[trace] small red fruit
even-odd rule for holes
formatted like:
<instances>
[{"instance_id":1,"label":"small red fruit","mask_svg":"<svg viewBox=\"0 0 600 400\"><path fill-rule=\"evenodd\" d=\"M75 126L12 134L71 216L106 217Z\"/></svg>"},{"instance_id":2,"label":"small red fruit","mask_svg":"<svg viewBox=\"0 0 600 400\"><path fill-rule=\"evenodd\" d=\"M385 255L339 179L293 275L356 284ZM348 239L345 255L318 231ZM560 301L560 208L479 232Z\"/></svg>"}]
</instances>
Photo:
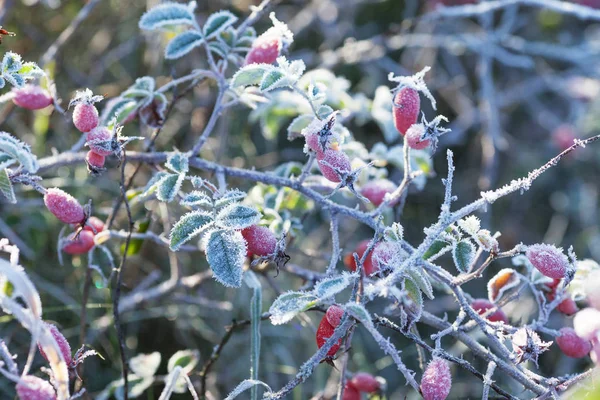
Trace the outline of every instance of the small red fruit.
<instances>
[{"instance_id":1,"label":"small red fruit","mask_svg":"<svg viewBox=\"0 0 600 400\"><path fill-rule=\"evenodd\" d=\"M567 297L557 306L557 310L563 314L567 315L568 316L574 315L579 309L576 303L571 297Z\"/></svg>"},{"instance_id":2,"label":"small red fruit","mask_svg":"<svg viewBox=\"0 0 600 400\"><path fill-rule=\"evenodd\" d=\"M368 182L362 187L360 191L361 195L367 198L370 202L376 206L379 206L384 200L386 194L391 193L395 191L398 186L388 179L377 179Z\"/></svg>"},{"instance_id":3,"label":"small red fruit","mask_svg":"<svg viewBox=\"0 0 600 400\"><path fill-rule=\"evenodd\" d=\"M340 306L334 304L327 309L326 314L327 321L333 326L336 327L340 324L344 311Z\"/></svg>"},{"instance_id":4,"label":"small red fruit","mask_svg":"<svg viewBox=\"0 0 600 400\"><path fill-rule=\"evenodd\" d=\"M65 253L73 255L84 254L90 251L94 246L94 233L89 230L82 230L76 238L76 234L74 233L71 234L63 246L62 249Z\"/></svg>"},{"instance_id":5,"label":"small red fruit","mask_svg":"<svg viewBox=\"0 0 600 400\"><path fill-rule=\"evenodd\" d=\"M67 365L70 365L72 360L71 351L70 345L62 333L58 329L55 325L45 322L44 321L45 328L49 330L50 333L54 338ZM44 358L48 361L48 357L44 352L39 344L38 345L39 351Z\"/></svg>"},{"instance_id":6,"label":"small red fruit","mask_svg":"<svg viewBox=\"0 0 600 400\"><path fill-rule=\"evenodd\" d=\"M266 227L255 225L249 227L242 230L241 233L245 240L246 240L248 256L256 255L259 256L266 256L274 253L277 245L277 240L273 232Z\"/></svg>"},{"instance_id":7,"label":"small red fruit","mask_svg":"<svg viewBox=\"0 0 600 400\"><path fill-rule=\"evenodd\" d=\"M369 393L374 393L380 390L381 385L379 381L372 375L368 373L363 372L359 372L354 375L350 381L351 385L359 391Z\"/></svg>"},{"instance_id":8,"label":"small red fruit","mask_svg":"<svg viewBox=\"0 0 600 400\"><path fill-rule=\"evenodd\" d=\"M408 146L414 149L421 150L427 148L431 142L429 140L425 140L421 141L421 138L425 131L425 128L423 124L412 124L406 133L406 138Z\"/></svg>"},{"instance_id":9,"label":"small red fruit","mask_svg":"<svg viewBox=\"0 0 600 400\"><path fill-rule=\"evenodd\" d=\"M98 111L94 105L85 103L81 103L76 105L73 114L72 119L74 124L77 129L83 133L89 132L97 126L99 122L99 116Z\"/></svg>"},{"instance_id":10,"label":"small red fruit","mask_svg":"<svg viewBox=\"0 0 600 400\"><path fill-rule=\"evenodd\" d=\"M114 153L112 150L100 145L101 144L93 142L100 141L109 141L112 137L112 133L105 127L99 126L101 127L96 127L87 133L87 137L86 138L88 147L95 153L102 156L108 156Z\"/></svg>"},{"instance_id":11,"label":"small red fruit","mask_svg":"<svg viewBox=\"0 0 600 400\"><path fill-rule=\"evenodd\" d=\"M58 188L49 188L44 195L44 202L49 211L55 215L60 220L65 223L72 224L81 223L85 217L84 209L74 197Z\"/></svg>"},{"instance_id":12,"label":"small red fruit","mask_svg":"<svg viewBox=\"0 0 600 400\"><path fill-rule=\"evenodd\" d=\"M281 39L275 35L268 34L259 36L254 42L251 49L248 53L246 59L245 65L261 63L271 64L275 62L280 53L282 46Z\"/></svg>"},{"instance_id":13,"label":"small red fruit","mask_svg":"<svg viewBox=\"0 0 600 400\"><path fill-rule=\"evenodd\" d=\"M35 376L30 375L22 377L16 386L16 390L19 400L56 400L56 393L54 388L49 382Z\"/></svg>"},{"instance_id":14,"label":"small red fruit","mask_svg":"<svg viewBox=\"0 0 600 400\"><path fill-rule=\"evenodd\" d=\"M428 364L422 378L420 387L424 400L445 400L448 396L450 392L452 380L450 370L448 364L444 359L436 357Z\"/></svg>"},{"instance_id":15,"label":"small red fruit","mask_svg":"<svg viewBox=\"0 0 600 400\"><path fill-rule=\"evenodd\" d=\"M592 346L589 340L584 339L577 335L575 331L571 328L566 327L559 330L560 335L556 337L556 341L559 347L563 353L569 357L576 358L581 358L586 356L592 350Z\"/></svg>"},{"instance_id":16,"label":"small red fruit","mask_svg":"<svg viewBox=\"0 0 600 400\"><path fill-rule=\"evenodd\" d=\"M322 319L318 327L316 334L316 341L319 349L325 344L325 343L333 334L336 327L340 324L332 325L327 315L329 312L331 320L335 322L339 313L339 311L335 309L330 312L329 310L333 307L338 308L340 307L336 305L332 305L327 311L326 315ZM327 354L328 358L334 356L339 349L341 345L341 338L337 343L333 345Z\"/></svg>"},{"instance_id":17,"label":"small red fruit","mask_svg":"<svg viewBox=\"0 0 600 400\"><path fill-rule=\"evenodd\" d=\"M409 87L405 87L397 92L394 98L393 111L393 120L396 128L403 136L411 126L417 122L420 110L420 99L418 91Z\"/></svg>"},{"instance_id":18,"label":"small red fruit","mask_svg":"<svg viewBox=\"0 0 600 400\"><path fill-rule=\"evenodd\" d=\"M564 278L569 268L569 262L566 256L563 254L562 249L548 244L535 244L527 247L526 256L534 267L538 269L543 275L557 279Z\"/></svg>"},{"instance_id":19,"label":"small red fruit","mask_svg":"<svg viewBox=\"0 0 600 400\"><path fill-rule=\"evenodd\" d=\"M49 92L39 86L28 84L21 88L13 88L12 91L14 95L13 101L16 106L31 110L37 110L42 109L52 104L53 100Z\"/></svg>"},{"instance_id":20,"label":"small red fruit","mask_svg":"<svg viewBox=\"0 0 600 400\"><path fill-rule=\"evenodd\" d=\"M474 299L471 305L478 314L482 315L488 310L495 308L496 306L487 299L480 298L478 299ZM499 308L497 310L486 317L487 320L491 322L498 322L500 321L504 323L508 324L508 319L505 313Z\"/></svg>"},{"instance_id":21,"label":"small red fruit","mask_svg":"<svg viewBox=\"0 0 600 400\"><path fill-rule=\"evenodd\" d=\"M392 267L390 264L396 254L403 253L403 251L397 243L385 242L379 242L375 247L372 252L372 256L373 272L378 271L387 267Z\"/></svg>"},{"instance_id":22,"label":"small red fruit","mask_svg":"<svg viewBox=\"0 0 600 400\"><path fill-rule=\"evenodd\" d=\"M344 263L348 269L352 271L356 271L356 265L353 254L355 252L358 256L360 260L362 257L369 245L370 240L362 240L357 246L353 253L348 253L344 258ZM371 275L375 270L372 259L373 251L366 257L363 265L364 271L367 276Z\"/></svg>"},{"instance_id":23,"label":"small red fruit","mask_svg":"<svg viewBox=\"0 0 600 400\"><path fill-rule=\"evenodd\" d=\"M338 183L342 180L334 168L337 168L341 172L349 173L351 170L351 165L349 157L341 151L337 151L329 149L321 154L317 154L318 166L323 176L330 181Z\"/></svg>"},{"instance_id":24,"label":"small red fruit","mask_svg":"<svg viewBox=\"0 0 600 400\"><path fill-rule=\"evenodd\" d=\"M86 162L91 166L95 168L103 168L105 163L105 156L99 154L91 150L87 152L86 158Z\"/></svg>"},{"instance_id":25,"label":"small red fruit","mask_svg":"<svg viewBox=\"0 0 600 400\"><path fill-rule=\"evenodd\" d=\"M98 218L94 216L87 218L86 224L83 229L87 231L89 231L95 234L96 234L103 231L105 227L104 222Z\"/></svg>"},{"instance_id":26,"label":"small red fruit","mask_svg":"<svg viewBox=\"0 0 600 400\"><path fill-rule=\"evenodd\" d=\"M361 400L361 395L359 391L360 390L358 390L352 386L351 382L347 381L345 385L342 400Z\"/></svg>"}]
</instances>

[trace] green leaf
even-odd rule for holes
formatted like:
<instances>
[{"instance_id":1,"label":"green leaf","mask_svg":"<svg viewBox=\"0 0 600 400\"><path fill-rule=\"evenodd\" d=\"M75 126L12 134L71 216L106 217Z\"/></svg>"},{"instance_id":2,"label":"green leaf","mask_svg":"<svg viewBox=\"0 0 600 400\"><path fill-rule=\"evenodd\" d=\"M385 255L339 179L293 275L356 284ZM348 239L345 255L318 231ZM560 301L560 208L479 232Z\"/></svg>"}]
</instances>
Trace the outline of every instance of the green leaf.
<instances>
[{"instance_id":1,"label":"green leaf","mask_svg":"<svg viewBox=\"0 0 600 400\"><path fill-rule=\"evenodd\" d=\"M409 278L405 279L403 284L406 295L403 299L403 302L405 306L405 309L411 318L409 325L419 320L422 314L423 308L423 300L421 292L416 284Z\"/></svg>"},{"instance_id":2,"label":"green leaf","mask_svg":"<svg viewBox=\"0 0 600 400\"><path fill-rule=\"evenodd\" d=\"M147 93L151 93L154 91L155 87L155 81L153 77L148 76L144 76L136 79L135 83L131 86L129 88L125 93L126 93L131 90L133 90L142 91Z\"/></svg>"},{"instance_id":3,"label":"green leaf","mask_svg":"<svg viewBox=\"0 0 600 400\"><path fill-rule=\"evenodd\" d=\"M231 85L233 87L253 85L258 85L262 80L265 73L273 69L272 65L266 64L251 64L243 67L234 74Z\"/></svg>"},{"instance_id":4,"label":"green leaf","mask_svg":"<svg viewBox=\"0 0 600 400\"><path fill-rule=\"evenodd\" d=\"M330 278L325 278L318 282L315 286L313 290L314 294L321 299L329 298L340 292L350 285L356 276L356 274L350 274L345 272L337 276Z\"/></svg>"},{"instance_id":5,"label":"green leaf","mask_svg":"<svg viewBox=\"0 0 600 400\"><path fill-rule=\"evenodd\" d=\"M101 118L103 125L108 125L114 117L117 123L121 123L135 111L138 106L137 102L130 99L124 98L119 98L116 100L112 101L107 104L102 113Z\"/></svg>"},{"instance_id":6,"label":"green leaf","mask_svg":"<svg viewBox=\"0 0 600 400\"><path fill-rule=\"evenodd\" d=\"M222 227L230 229L244 229L259 222L261 217L260 213L254 208L240 204L231 204L220 211L216 218L216 222Z\"/></svg>"},{"instance_id":7,"label":"green leaf","mask_svg":"<svg viewBox=\"0 0 600 400\"><path fill-rule=\"evenodd\" d=\"M2 62L2 73L12 73L17 72L21 69L22 63L21 56L18 54L10 51L5 53Z\"/></svg>"},{"instance_id":8,"label":"green leaf","mask_svg":"<svg viewBox=\"0 0 600 400\"><path fill-rule=\"evenodd\" d=\"M178 35L166 46L165 53L165 58L173 60L181 57L188 53L195 48L201 45L204 41L202 35L198 31L190 30L182 33Z\"/></svg>"},{"instance_id":9,"label":"green leaf","mask_svg":"<svg viewBox=\"0 0 600 400\"><path fill-rule=\"evenodd\" d=\"M193 9L189 6L173 2L165 2L151 9L142 15L139 22L139 27L144 30L152 30L166 26L181 25L193 25L195 22L195 18L193 13Z\"/></svg>"},{"instance_id":10,"label":"green leaf","mask_svg":"<svg viewBox=\"0 0 600 400\"><path fill-rule=\"evenodd\" d=\"M2 169L0 172L0 193L6 198L8 202L12 204L16 204L17 200L14 192L12 184L9 177L7 169Z\"/></svg>"},{"instance_id":11,"label":"green leaf","mask_svg":"<svg viewBox=\"0 0 600 400\"><path fill-rule=\"evenodd\" d=\"M200 358L200 354L198 350L180 350L175 353L169 358L168 363L168 372L171 372L176 366L180 366L185 373L188 374L196 367L199 362Z\"/></svg>"},{"instance_id":12,"label":"green leaf","mask_svg":"<svg viewBox=\"0 0 600 400\"><path fill-rule=\"evenodd\" d=\"M144 239L131 239L129 245L127 255L131 256L139 253L143 245ZM135 233L146 233L150 225L151 220L150 218L146 218L136 223ZM125 250L125 244L121 244L121 254L123 254Z\"/></svg>"},{"instance_id":13,"label":"green leaf","mask_svg":"<svg viewBox=\"0 0 600 400\"><path fill-rule=\"evenodd\" d=\"M158 183L156 195L159 201L170 202L174 199L181 188L183 182L186 174L169 174L161 179Z\"/></svg>"},{"instance_id":14,"label":"green leaf","mask_svg":"<svg viewBox=\"0 0 600 400\"><path fill-rule=\"evenodd\" d=\"M464 273L468 271L470 266L474 259L475 255L475 246L468 240L461 240L454 245L452 253L454 262L459 272Z\"/></svg>"},{"instance_id":15,"label":"green leaf","mask_svg":"<svg viewBox=\"0 0 600 400\"><path fill-rule=\"evenodd\" d=\"M138 376L146 378L147 377L153 377L158 369L161 361L161 354L158 352L154 352L149 354L140 354L130 359L129 364L131 371Z\"/></svg>"},{"instance_id":16,"label":"green leaf","mask_svg":"<svg viewBox=\"0 0 600 400\"><path fill-rule=\"evenodd\" d=\"M170 234L170 248L174 251L178 251L179 247L193 238L199 235L207 229L212 221L213 220L211 214L200 210L196 210L183 215L180 219L173 227Z\"/></svg>"},{"instance_id":17,"label":"green leaf","mask_svg":"<svg viewBox=\"0 0 600 400\"><path fill-rule=\"evenodd\" d=\"M186 155L182 153L177 152L169 155L166 162L165 166L171 170L176 173L187 173L189 170L189 161Z\"/></svg>"},{"instance_id":18,"label":"green leaf","mask_svg":"<svg viewBox=\"0 0 600 400\"><path fill-rule=\"evenodd\" d=\"M203 207L212 208L212 199L208 195L203 192L199 191L193 191L183 197L183 198L179 203L184 206L195 207L199 207L197 206Z\"/></svg>"},{"instance_id":19,"label":"green leaf","mask_svg":"<svg viewBox=\"0 0 600 400\"><path fill-rule=\"evenodd\" d=\"M228 190L223 194L215 200L215 207L218 208L226 206L234 202L240 201L244 199L247 195L246 193L237 189L231 189L233 190Z\"/></svg>"},{"instance_id":20,"label":"green leaf","mask_svg":"<svg viewBox=\"0 0 600 400\"><path fill-rule=\"evenodd\" d=\"M322 120L326 119L334 110L330 106L326 105L323 105L319 107L317 111L317 117Z\"/></svg>"},{"instance_id":21,"label":"green leaf","mask_svg":"<svg viewBox=\"0 0 600 400\"><path fill-rule=\"evenodd\" d=\"M423 293L430 299L434 298L432 285L426 273L419 270L419 266L408 269L408 274L409 276Z\"/></svg>"},{"instance_id":22,"label":"green leaf","mask_svg":"<svg viewBox=\"0 0 600 400\"><path fill-rule=\"evenodd\" d=\"M19 162L23 168L29 172L33 173L37 172L39 165L36 156L31 151L30 146L20 141L6 132L0 131L0 156L5 155Z\"/></svg>"},{"instance_id":23,"label":"green leaf","mask_svg":"<svg viewBox=\"0 0 600 400\"><path fill-rule=\"evenodd\" d=\"M239 231L227 229L219 229L211 232L208 236L206 244L206 254L207 260L214 274L216 280L225 286L230 287L240 287L243 273L243 265L245 261L247 252L246 243L243 237Z\"/></svg>"},{"instance_id":24,"label":"green leaf","mask_svg":"<svg viewBox=\"0 0 600 400\"><path fill-rule=\"evenodd\" d=\"M203 28L204 35L207 40L218 35L219 33L223 31L236 22L238 18L229 11L220 11L210 15L205 24Z\"/></svg>"},{"instance_id":25,"label":"green leaf","mask_svg":"<svg viewBox=\"0 0 600 400\"><path fill-rule=\"evenodd\" d=\"M265 74L260 83L259 89L263 92L266 92L273 89L278 88L285 75L279 70L277 69L272 69L271 71Z\"/></svg>"},{"instance_id":26,"label":"green leaf","mask_svg":"<svg viewBox=\"0 0 600 400\"><path fill-rule=\"evenodd\" d=\"M311 114L303 114L296 117L290 124L287 129L288 135L288 140L292 140L296 138L301 137L301 131L305 128L311 123L314 118Z\"/></svg>"},{"instance_id":27,"label":"green leaf","mask_svg":"<svg viewBox=\"0 0 600 400\"><path fill-rule=\"evenodd\" d=\"M307 310L318 303L318 298L311 293L301 292L286 292L279 296L272 304L269 310L271 315L270 320L273 325L278 325L286 323L302 312Z\"/></svg>"},{"instance_id":28,"label":"green leaf","mask_svg":"<svg viewBox=\"0 0 600 400\"><path fill-rule=\"evenodd\" d=\"M422 258L425 260L427 260L433 256L437 254L449 245L447 242L441 240L437 240L433 242L433 243L429 248L424 254Z\"/></svg>"},{"instance_id":29,"label":"green leaf","mask_svg":"<svg viewBox=\"0 0 600 400\"><path fill-rule=\"evenodd\" d=\"M372 326L372 321L369 312L365 309L363 305L352 302L348 302L344 307L345 311L351 316L362 323L363 325L368 326Z\"/></svg>"}]
</instances>

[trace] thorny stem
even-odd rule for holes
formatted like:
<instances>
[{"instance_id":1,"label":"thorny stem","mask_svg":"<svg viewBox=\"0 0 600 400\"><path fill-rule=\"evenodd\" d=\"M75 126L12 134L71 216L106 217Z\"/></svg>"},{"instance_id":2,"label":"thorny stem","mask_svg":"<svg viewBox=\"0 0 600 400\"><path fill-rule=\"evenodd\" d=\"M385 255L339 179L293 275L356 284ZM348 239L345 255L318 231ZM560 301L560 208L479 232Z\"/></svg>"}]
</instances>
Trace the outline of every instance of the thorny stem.
<instances>
[{"instance_id":1,"label":"thorny stem","mask_svg":"<svg viewBox=\"0 0 600 400\"><path fill-rule=\"evenodd\" d=\"M125 341L123 327L120 320L120 312L119 305L124 268L126 263L128 251L133 230L134 223L128 201L126 196L125 181L125 168L127 161L127 154L125 149L123 149L123 155L121 167L121 178L120 185L122 200L124 202L128 219L128 232L120 265L117 271L116 278L116 285L114 290L113 303L113 315L118 337L120 354L122 366L122 375L124 383L124 393L123 391L124 400L128 400L128 373L127 358L125 352Z\"/></svg>"}]
</instances>

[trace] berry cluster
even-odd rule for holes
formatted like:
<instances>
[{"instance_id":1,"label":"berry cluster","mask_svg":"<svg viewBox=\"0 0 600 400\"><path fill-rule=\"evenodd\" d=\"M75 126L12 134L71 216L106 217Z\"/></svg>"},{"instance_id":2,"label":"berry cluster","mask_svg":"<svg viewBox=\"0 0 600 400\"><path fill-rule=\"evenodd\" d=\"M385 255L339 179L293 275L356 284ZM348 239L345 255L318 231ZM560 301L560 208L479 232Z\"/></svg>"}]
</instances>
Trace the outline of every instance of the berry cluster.
<instances>
[{"instance_id":1,"label":"berry cluster","mask_svg":"<svg viewBox=\"0 0 600 400\"><path fill-rule=\"evenodd\" d=\"M69 108L75 106L73 111L72 120L75 127L81 132L86 135L86 143L90 149L86 156L86 162L91 173L98 174L103 171L105 162L105 157L113 153L110 144L113 135L109 129L99 125L99 114L97 109L94 104L102 100L103 96L94 95L88 88L84 91L78 91L69 104Z\"/></svg>"}]
</instances>

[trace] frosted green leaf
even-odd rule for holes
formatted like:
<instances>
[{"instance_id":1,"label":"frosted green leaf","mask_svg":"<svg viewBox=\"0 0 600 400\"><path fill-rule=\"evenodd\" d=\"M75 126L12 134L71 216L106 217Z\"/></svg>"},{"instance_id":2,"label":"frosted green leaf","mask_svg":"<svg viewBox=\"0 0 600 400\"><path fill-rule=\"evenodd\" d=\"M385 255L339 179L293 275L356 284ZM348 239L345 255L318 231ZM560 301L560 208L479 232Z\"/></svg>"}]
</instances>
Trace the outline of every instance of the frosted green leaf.
<instances>
[{"instance_id":1,"label":"frosted green leaf","mask_svg":"<svg viewBox=\"0 0 600 400\"><path fill-rule=\"evenodd\" d=\"M272 69L272 70L264 75L260 83L259 87L262 92L266 92L273 89L279 87L284 80L285 76L280 70L276 69Z\"/></svg>"},{"instance_id":2,"label":"frosted green leaf","mask_svg":"<svg viewBox=\"0 0 600 400\"><path fill-rule=\"evenodd\" d=\"M134 84L129 87L129 88L125 93L130 92L128 91L134 90L149 93L153 92L155 88L155 79L149 76L145 76L143 77L137 78Z\"/></svg>"},{"instance_id":3,"label":"frosted green leaf","mask_svg":"<svg viewBox=\"0 0 600 400\"><path fill-rule=\"evenodd\" d=\"M181 57L188 53L195 48L201 45L204 41L201 33L197 31L190 30L177 35L174 39L170 41L165 50L165 58L173 60Z\"/></svg>"},{"instance_id":4,"label":"frosted green leaf","mask_svg":"<svg viewBox=\"0 0 600 400\"><path fill-rule=\"evenodd\" d=\"M423 293L430 299L434 298L432 285L426 273L421 271L419 266L408 269L408 274L409 276Z\"/></svg>"},{"instance_id":5,"label":"frosted green leaf","mask_svg":"<svg viewBox=\"0 0 600 400\"><path fill-rule=\"evenodd\" d=\"M159 181L157 185L157 190L156 197L161 201L167 202L171 202L175 198L181 187L185 177L185 174L168 174Z\"/></svg>"},{"instance_id":6,"label":"frosted green leaf","mask_svg":"<svg viewBox=\"0 0 600 400\"><path fill-rule=\"evenodd\" d=\"M322 120L325 119L334 111L333 108L327 105L323 105L319 107L317 111L317 117Z\"/></svg>"},{"instance_id":7,"label":"frosted green leaf","mask_svg":"<svg viewBox=\"0 0 600 400\"><path fill-rule=\"evenodd\" d=\"M318 282L315 286L313 290L314 294L321 299L329 298L340 292L350 285L355 277L356 279L356 274L350 274L345 272L337 276L330 278L325 278Z\"/></svg>"},{"instance_id":8,"label":"frosted green leaf","mask_svg":"<svg viewBox=\"0 0 600 400\"><path fill-rule=\"evenodd\" d=\"M246 243L243 237L239 231L227 229L220 229L212 231L207 237L206 242L206 256L215 278L218 282L228 287L240 287L243 273L243 267L246 257L247 252Z\"/></svg>"},{"instance_id":9,"label":"frosted green leaf","mask_svg":"<svg viewBox=\"0 0 600 400\"><path fill-rule=\"evenodd\" d=\"M258 85L262 81L264 74L273 69L272 65L266 64L251 64L243 67L234 74L231 85L233 87L253 85Z\"/></svg>"},{"instance_id":10,"label":"frosted green leaf","mask_svg":"<svg viewBox=\"0 0 600 400\"><path fill-rule=\"evenodd\" d=\"M272 393L271 388L267 384L263 382L258 380L246 379L239 384L233 390L224 400L232 400L236 398L242 393L247 390L258 385L262 385L267 389L268 393Z\"/></svg>"},{"instance_id":11,"label":"frosted green leaf","mask_svg":"<svg viewBox=\"0 0 600 400\"><path fill-rule=\"evenodd\" d=\"M301 131L305 128L311 123L314 118L311 114L303 114L296 117L290 124L287 129L288 135L288 140L292 140L296 138L301 136Z\"/></svg>"},{"instance_id":12,"label":"frosted green leaf","mask_svg":"<svg viewBox=\"0 0 600 400\"><path fill-rule=\"evenodd\" d=\"M195 207L212 207L212 199L208 195L203 192L199 191L193 191L183 197L183 198L179 203L184 206Z\"/></svg>"},{"instance_id":13,"label":"frosted green leaf","mask_svg":"<svg viewBox=\"0 0 600 400\"><path fill-rule=\"evenodd\" d=\"M436 240L423 255L423 259L427 260L428 259L437 254L445 248L449 246L450 245L446 242L441 240Z\"/></svg>"},{"instance_id":14,"label":"frosted green leaf","mask_svg":"<svg viewBox=\"0 0 600 400\"><path fill-rule=\"evenodd\" d=\"M370 316L369 312L365 309L363 305L352 302L348 302L344 307L345 311L351 316L362 323L363 325L368 326L372 326L371 316Z\"/></svg>"},{"instance_id":15,"label":"frosted green leaf","mask_svg":"<svg viewBox=\"0 0 600 400\"><path fill-rule=\"evenodd\" d=\"M199 235L207 229L212 221L212 215L202 210L196 210L183 215L180 219L173 227L170 234L170 248L174 251L178 251L179 247L193 238Z\"/></svg>"},{"instance_id":16,"label":"frosted green leaf","mask_svg":"<svg viewBox=\"0 0 600 400\"><path fill-rule=\"evenodd\" d=\"M216 222L222 227L230 229L243 229L259 222L261 217L260 213L254 208L240 204L231 204L220 211L216 218Z\"/></svg>"},{"instance_id":17,"label":"frosted green leaf","mask_svg":"<svg viewBox=\"0 0 600 400\"><path fill-rule=\"evenodd\" d=\"M480 229L480 219L475 216L470 216L465 218L458 221L458 226L466 233L472 236L476 235L477 233Z\"/></svg>"},{"instance_id":18,"label":"frosted green leaf","mask_svg":"<svg viewBox=\"0 0 600 400\"><path fill-rule=\"evenodd\" d=\"M191 350L187 349L178 351L171 356L168 361L168 372L171 372L176 366L180 366L185 373L188 374L196 367L199 362L200 358L200 354L198 350Z\"/></svg>"},{"instance_id":19,"label":"frosted green leaf","mask_svg":"<svg viewBox=\"0 0 600 400\"><path fill-rule=\"evenodd\" d=\"M4 56L2 62L2 73L12 73L17 72L21 69L22 65L21 55L8 51Z\"/></svg>"},{"instance_id":20,"label":"frosted green leaf","mask_svg":"<svg viewBox=\"0 0 600 400\"><path fill-rule=\"evenodd\" d=\"M9 133L0 131L0 156L4 155L19 162L24 169L31 173L36 173L39 167L37 158L31 151L30 147L9 134Z\"/></svg>"},{"instance_id":21,"label":"frosted green leaf","mask_svg":"<svg viewBox=\"0 0 600 400\"><path fill-rule=\"evenodd\" d=\"M422 314L423 308L423 300L421 292L416 284L410 278L404 279L404 289L407 295L402 299L406 307L406 311L409 311L411 318L411 324L419 320Z\"/></svg>"},{"instance_id":22,"label":"frosted green leaf","mask_svg":"<svg viewBox=\"0 0 600 400\"><path fill-rule=\"evenodd\" d=\"M215 207L220 208L228 205L234 202L240 201L244 199L247 195L246 193L240 190L236 189L231 189L233 190L228 190L222 195L215 200Z\"/></svg>"},{"instance_id":23,"label":"frosted green leaf","mask_svg":"<svg viewBox=\"0 0 600 400\"><path fill-rule=\"evenodd\" d=\"M271 315L270 320L273 325L278 325L286 323L302 312L307 310L318 303L318 298L311 293L301 292L286 292L279 296L272 304L269 310Z\"/></svg>"},{"instance_id":24,"label":"frosted green leaf","mask_svg":"<svg viewBox=\"0 0 600 400\"><path fill-rule=\"evenodd\" d=\"M8 172L5 168L0 171L0 193L8 202L12 204L16 204L17 200L14 192L12 184L8 175Z\"/></svg>"},{"instance_id":25,"label":"frosted green leaf","mask_svg":"<svg viewBox=\"0 0 600 400\"><path fill-rule=\"evenodd\" d=\"M193 25L195 22L193 11L195 7L195 1L187 5L173 2L165 2L151 9L142 15L139 22L139 27L144 30L152 30L166 26L181 25Z\"/></svg>"},{"instance_id":26,"label":"frosted green leaf","mask_svg":"<svg viewBox=\"0 0 600 400\"><path fill-rule=\"evenodd\" d=\"M153 377L158 369L161 361L161 354L158 352L154 352L149 354L140 354L130 359L129 364L131 371L138 376L143 377Z\"/></svg>"},{"instance_id":27,"label":"frosted green leaf","mask_svg":"<svg viewBox=\"0 0 600 400\"><path fill-rule=\"evenodd\" d=\"M454 245L452 252L454 262L459 272L464 273L468 271L470 266L474 259L475 255L475 247L470 241L466 240L461 240Z\"/></svg>"},{"instance_id":28,"label":"frosted green leaf","mask_svg":"<svg viewBox=\"0 0 600 400\"><path fill-rule=\"evenodd\" d=\"M210 15L205 24L203 28L204 35L207 40L216 36L227 28L235 23L239 19L229 11L220 11Z\"/></svg>"},{"instance_id":29,"label":"frosted green leaf","mask_svg":"<svg viewBox=\"0 0 600 400\"><path fill-rule=\"evenodd\" d=\"M165 166L169 169L176 173L187 173L189 170L189 164L188 157L182 153L177 152L169 155L166 162Z\"/></svg>"}]
</instances>

